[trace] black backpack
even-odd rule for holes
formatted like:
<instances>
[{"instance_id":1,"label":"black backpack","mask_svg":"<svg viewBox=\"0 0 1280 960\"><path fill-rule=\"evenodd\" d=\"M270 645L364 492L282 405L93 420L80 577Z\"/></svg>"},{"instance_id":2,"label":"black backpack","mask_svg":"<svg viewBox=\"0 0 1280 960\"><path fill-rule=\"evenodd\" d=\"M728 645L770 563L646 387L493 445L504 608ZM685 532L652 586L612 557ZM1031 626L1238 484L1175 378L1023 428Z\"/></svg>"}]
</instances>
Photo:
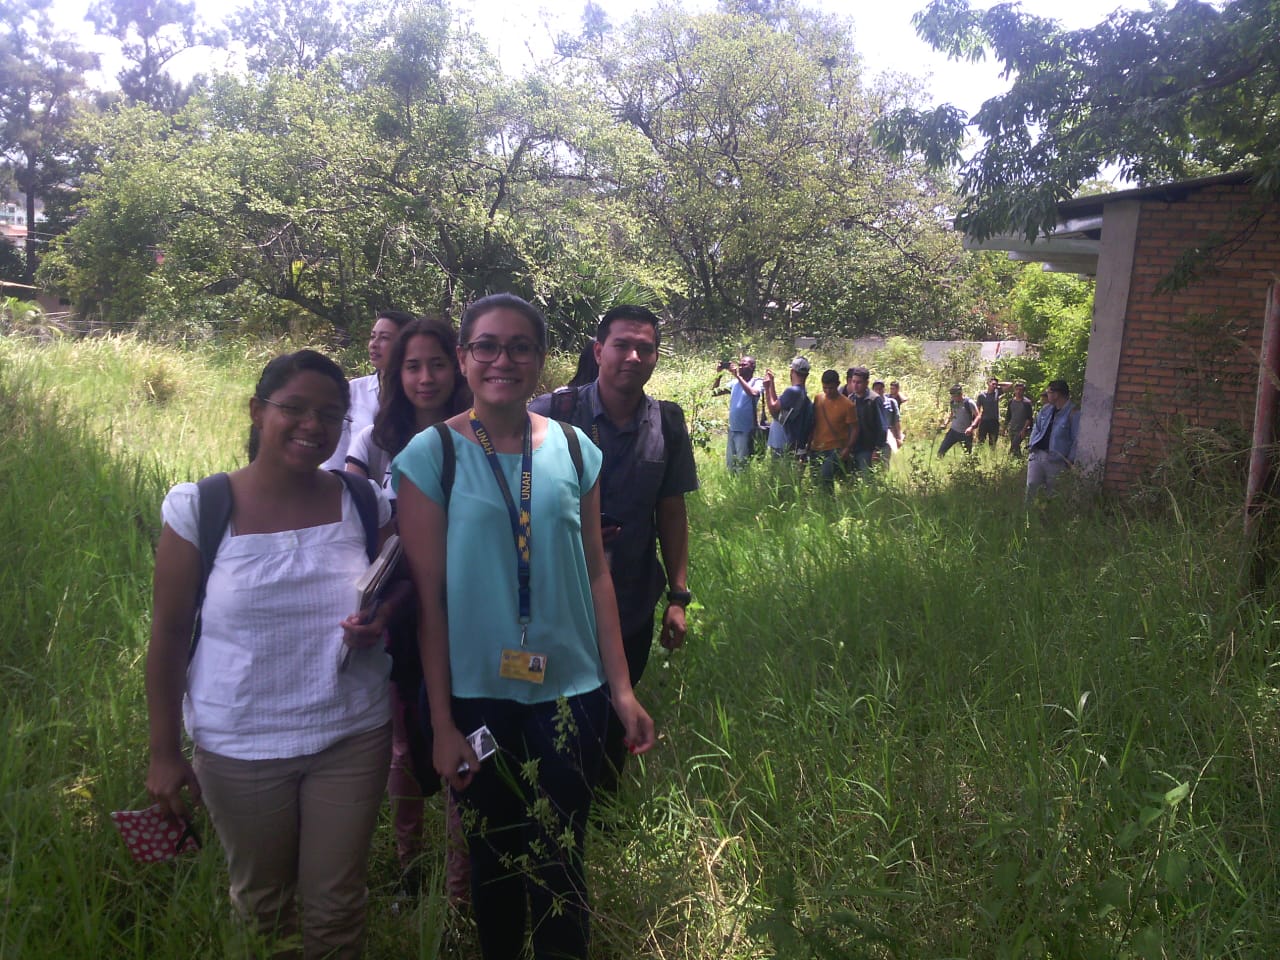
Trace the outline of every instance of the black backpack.
<instances>
[{"instance_id":1,"label":"black backpack","mask_svg":"<svg viewBox=\"0 0 1280 960\"><path fill-rule=\"evenodd\" d=\"M562 426L569 425L573 423L580 397L579 388L564 386L552 391L548 418L561 422ZM660 420L663 443L663 462L666 463L667 451L673 447L673 419L678 412L682 422L683 415L673 401L659 400ZM581 456L576 435L570 430L565 433L570 443L570 451L581 478Z\"/></svg>"},{"instance_id":2,"label":"black backpack","mask_svg":"<svg viewBox=\"0 0 1280 960\"><path fill-rule=\"evenodd\" d=\"M812 400L805 392L797 404L781 414L778 419L782 423L787 439L787 448L790 452L800 455L805 454L811 441L814 428L816 424L816 411Z\"/></svg>"}]
</instances>

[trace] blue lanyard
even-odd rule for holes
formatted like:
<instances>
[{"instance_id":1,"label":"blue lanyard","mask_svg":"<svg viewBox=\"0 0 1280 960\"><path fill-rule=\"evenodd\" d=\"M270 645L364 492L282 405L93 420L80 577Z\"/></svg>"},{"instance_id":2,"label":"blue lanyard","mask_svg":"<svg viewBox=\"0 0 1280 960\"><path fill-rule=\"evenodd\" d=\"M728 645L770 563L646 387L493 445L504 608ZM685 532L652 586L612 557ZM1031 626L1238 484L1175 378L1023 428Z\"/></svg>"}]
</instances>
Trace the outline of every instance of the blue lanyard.
<instances>
[{"instance_id":1,"label":"blue lanyard","mask_svg":"<svg viewBox=\"0 0 1280 960\"><path fill-rule=\"evenodd\" d=\"M517 563L519 614L517 622L523 626L530 622L531 596L530 560L531 556L531 486L532 426L531 419L527 419L523 438L520 497L518 508L505 477L494 446L473 408L469 414L472 429L488 461L509 512ZM526 631L522 629L522 647L524 644Z\"/></svg>"}]
</instances>

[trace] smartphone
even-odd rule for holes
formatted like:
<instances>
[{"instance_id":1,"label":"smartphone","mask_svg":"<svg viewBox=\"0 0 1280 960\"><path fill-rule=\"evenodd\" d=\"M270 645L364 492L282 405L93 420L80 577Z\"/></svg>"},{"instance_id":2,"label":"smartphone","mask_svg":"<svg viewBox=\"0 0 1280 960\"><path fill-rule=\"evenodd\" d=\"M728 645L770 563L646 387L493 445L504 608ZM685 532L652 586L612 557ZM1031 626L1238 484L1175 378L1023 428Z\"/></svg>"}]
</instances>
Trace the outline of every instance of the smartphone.
<instances>
[{"instance_id":1,"label":"smartphone","mask_svg":"<svg viewBox=\"0 0 1280 960\"><path fill-rule=\"evenodd\" d=\"M466 737L476 755L478 760L483 761L497 752L498 746L495 739L487 725L483 725ZM458 767L458 773L463 774L470 772L471 768L469 763L465 761Z\"/></svg>"}]
</instances>

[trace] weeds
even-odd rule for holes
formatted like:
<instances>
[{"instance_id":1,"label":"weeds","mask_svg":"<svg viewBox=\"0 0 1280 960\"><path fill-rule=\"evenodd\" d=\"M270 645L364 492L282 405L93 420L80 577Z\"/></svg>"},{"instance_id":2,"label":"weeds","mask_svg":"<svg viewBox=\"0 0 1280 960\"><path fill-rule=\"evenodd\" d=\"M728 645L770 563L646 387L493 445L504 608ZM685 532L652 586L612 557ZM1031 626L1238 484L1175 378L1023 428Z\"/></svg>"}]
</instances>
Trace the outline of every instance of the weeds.
<instances>
[{"instance_id":1,"label":"weeds","mask_svg":"<svg viewBox=\"0 0 1280 960\"><path fill-rule=\"evenodd\" d=\"M1269 597L1238 591L1230 506L1205 480L1161 503L1099 505L1065 496L1025 513L1020 478L1008 461L985 450L938 461L921 429L882 479L818 495L807 481L762 460L737 477L724 474L715 421L707 412L709 450L699 454L702 489L692 500L690 641L682 652L656 651L638 693L659 723L660 748L635 763L587 846L598 957L803 957L1268 957L1280 936L1276 857L1280 776L1280 617ZM143 802L146 736L140 679L159 500L169 483L235 464L242 439L244 403L262 356L210 356L106 339L39 348L0 341L1 519L10 536L0 568L0 694L8 736L0 744L0 815L8 842L0 853L0 955L19 957L180 957L221 955L233 940L217 843L173 868L137 868L106 824L108 810ZM399 874L389 830L379 831L371 867L370 958L473 954L471 932L443 903L443 815L428 823L428 891L415 907L392 912ZM656 394L692 398L704 394L712 361L664 357ZM159 368L173 389L165 404L139 403L137 387ZM927 385L903 384L925 423Z\"/></svg>"}]
</instances>

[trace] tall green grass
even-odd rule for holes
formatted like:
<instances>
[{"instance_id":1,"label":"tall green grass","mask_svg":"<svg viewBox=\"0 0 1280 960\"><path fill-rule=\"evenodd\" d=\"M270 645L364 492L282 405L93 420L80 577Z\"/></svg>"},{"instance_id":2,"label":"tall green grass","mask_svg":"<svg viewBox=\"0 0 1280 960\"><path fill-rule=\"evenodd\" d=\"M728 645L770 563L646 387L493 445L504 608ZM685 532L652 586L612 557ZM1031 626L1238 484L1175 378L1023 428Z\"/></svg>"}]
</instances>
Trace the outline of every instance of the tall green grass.
<instances>
[{"instance_id":1,"label":"tall green grass","mask_svg":"<svg viewBox=\"0 0 1280 960\"><path fill-rule=\"evenodd\" d=\"M1025 512L1019 473L999 455L931 457L932 437L910 444L885 480L825 493L764 461L730 478L715 433L699 460L703 490L691 500L691 634L686 650L655 654L639 692L660 724L660 748L635 762L623 794L588 841L599 957L1269 957L1280 938L1277 881L1277 616L1270 599L1240 595L1229 514L1200 504L1136 511L1068 496ZM134 866L105 818L110 809L143 804L146 736L141 677L159 500L169 483L235 464L244 438L243 404L262 358L241 364L124 341L0 348L1 518L11 537L0 563L1 692L7 736L0 751L4 957L180 957L220 955L233 941L219 851L208 825L205 853L174 866ZM471 934L442 904L438 878L418 908L393 911L396 870L389 830L381 830L373 859L370 957L434 956L443 942L470 956ZM655 391L700 404L713 432L724 401L704 401L710 361L664 358ZM142 399L148 371L161 367L176 386L162 404ZM439 815L429 826L432 865L441 846Z\"/></svg>"}]
</instances>

